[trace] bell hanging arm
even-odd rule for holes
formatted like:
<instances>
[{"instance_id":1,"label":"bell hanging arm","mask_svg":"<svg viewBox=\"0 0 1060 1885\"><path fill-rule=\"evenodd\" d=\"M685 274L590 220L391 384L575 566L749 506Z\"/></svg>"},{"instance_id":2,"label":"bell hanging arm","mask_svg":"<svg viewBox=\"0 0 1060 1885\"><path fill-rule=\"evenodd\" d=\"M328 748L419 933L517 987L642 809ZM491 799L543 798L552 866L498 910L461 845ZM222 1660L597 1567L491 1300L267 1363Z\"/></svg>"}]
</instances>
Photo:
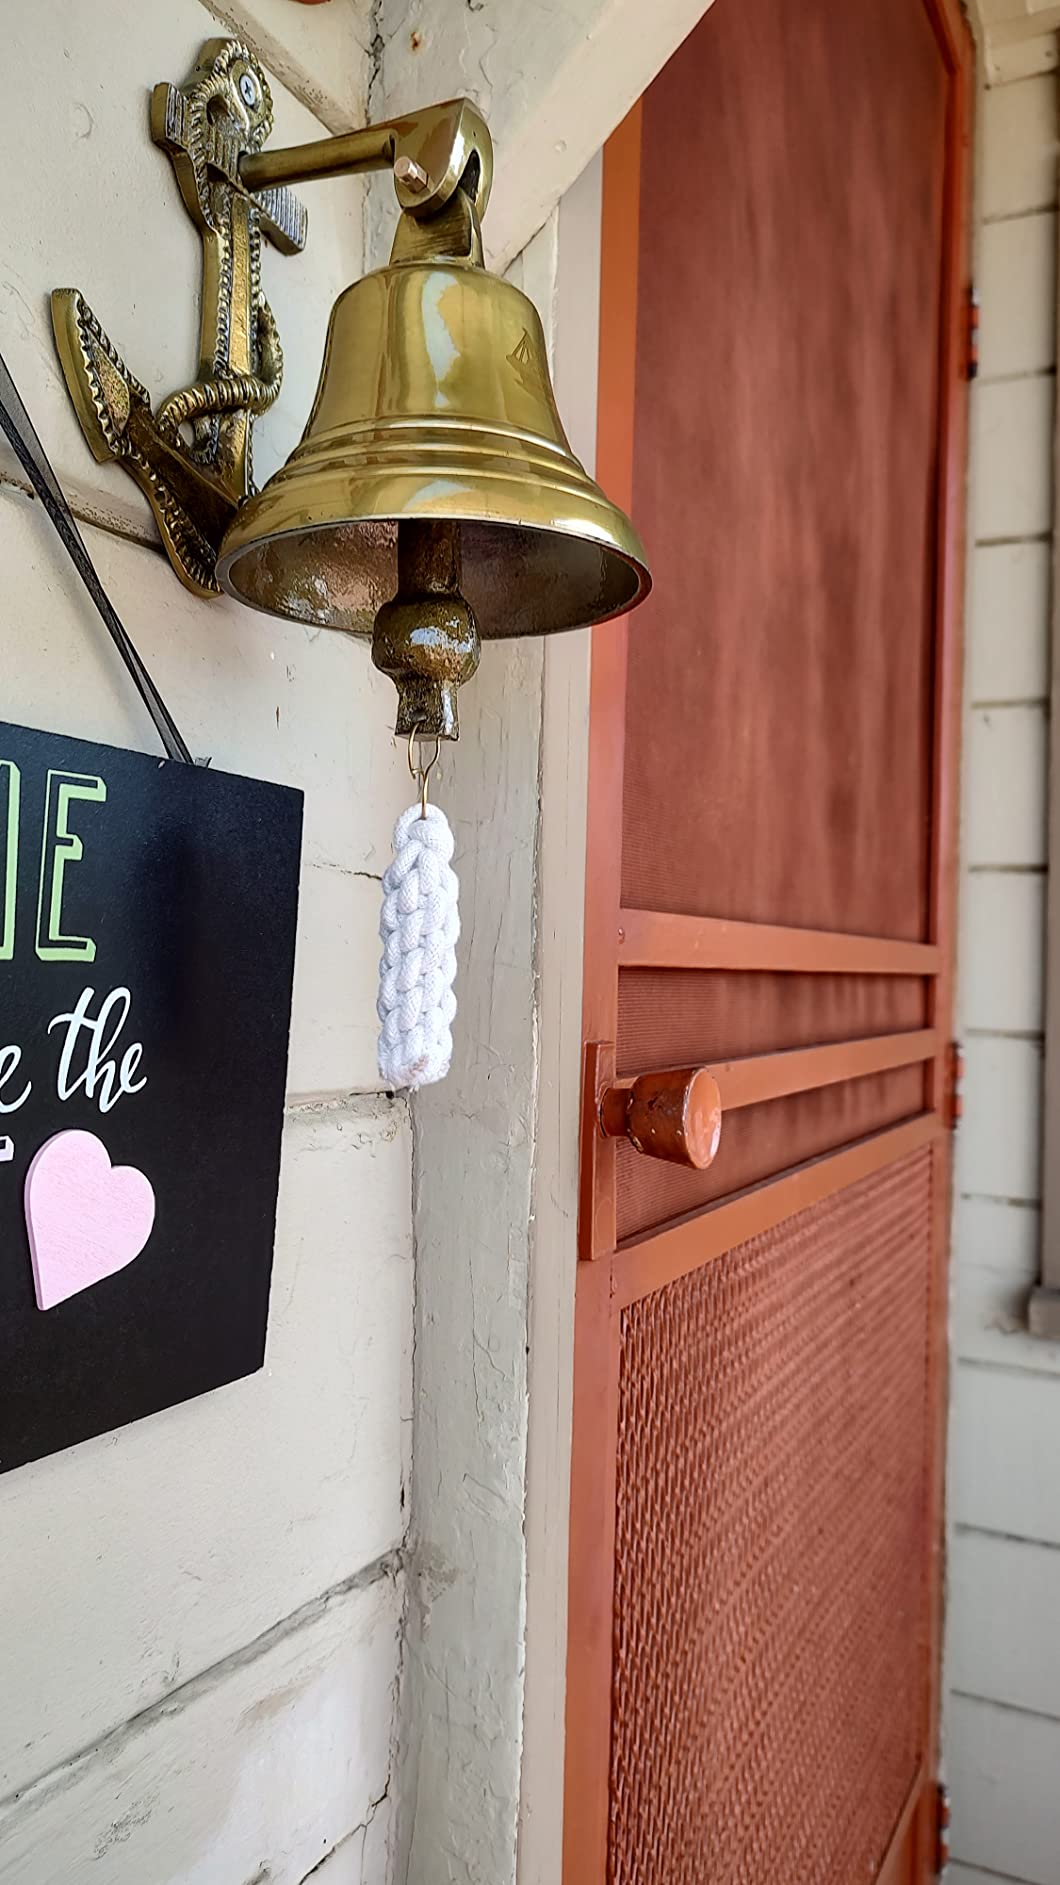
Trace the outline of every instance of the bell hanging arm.
<instances>
[{"instance_id":1,"label":"bell hanging arm","mask_svg":"<svg viewBox=\"0 0 1060 1885\"><path fill-rule=\"evenodd\" d=\"M358 130L301 145L251 154L241 161L239 173L243 186L252 192L314 180L391 169L399 207L421 222L441 213L461 186L480 220L486 210L493 179L493 145L487 124L471 100L461 98Z\"/></svg>"}]
</instances>

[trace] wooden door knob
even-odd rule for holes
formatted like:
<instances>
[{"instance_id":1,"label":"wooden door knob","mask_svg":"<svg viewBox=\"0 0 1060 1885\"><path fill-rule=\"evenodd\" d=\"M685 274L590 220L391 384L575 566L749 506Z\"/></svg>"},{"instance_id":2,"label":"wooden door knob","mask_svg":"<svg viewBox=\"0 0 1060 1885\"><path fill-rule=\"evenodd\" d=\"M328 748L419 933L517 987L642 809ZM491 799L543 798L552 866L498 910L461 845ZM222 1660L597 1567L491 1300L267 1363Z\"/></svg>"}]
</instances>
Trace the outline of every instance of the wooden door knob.
<instances>
[{"instance_id":1,"label":"wooden door knob","mask_svg":"<svg viewBox=\"0 0 1060 1885\"><path fill-rule=\"evenodd\" d=\"M718 1085L708 1068L698 1067L645 1073L634 1080L612 1084L602 1095L599 1110L600 1126L606 1137L625 1137L644 1155L703 1171L712 1163L719 1145L723 1110Z\"/></svg>"}]
</instances>

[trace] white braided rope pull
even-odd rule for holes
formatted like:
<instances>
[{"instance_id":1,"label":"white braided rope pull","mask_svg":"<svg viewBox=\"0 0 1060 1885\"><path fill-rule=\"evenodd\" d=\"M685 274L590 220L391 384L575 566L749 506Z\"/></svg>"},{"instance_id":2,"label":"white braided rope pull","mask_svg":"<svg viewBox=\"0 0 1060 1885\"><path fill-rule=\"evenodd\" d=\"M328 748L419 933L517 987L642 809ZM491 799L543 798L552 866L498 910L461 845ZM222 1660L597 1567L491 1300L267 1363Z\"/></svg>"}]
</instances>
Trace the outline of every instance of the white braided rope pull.
<instances>
[{"instance_id":1,"label":"white braided rope pull","mask_svg":"<svg viewBox=\"0 0 1060 1885\"><path fill-rule=\"evenodd\" d=\"M381 1026L378 1049L379 1076L388 1086L418 1088L442 1080L449 1071L452 1052L451 1025L457 1009L453 986L457 969L455 945L459 935L458 879L450 864L454 849L453 835L445 815L436 805L416 803L401 814L394 829L394 857L384 876L380 934L384 945L377 1010Z\"/></svg>"}]
</instances>

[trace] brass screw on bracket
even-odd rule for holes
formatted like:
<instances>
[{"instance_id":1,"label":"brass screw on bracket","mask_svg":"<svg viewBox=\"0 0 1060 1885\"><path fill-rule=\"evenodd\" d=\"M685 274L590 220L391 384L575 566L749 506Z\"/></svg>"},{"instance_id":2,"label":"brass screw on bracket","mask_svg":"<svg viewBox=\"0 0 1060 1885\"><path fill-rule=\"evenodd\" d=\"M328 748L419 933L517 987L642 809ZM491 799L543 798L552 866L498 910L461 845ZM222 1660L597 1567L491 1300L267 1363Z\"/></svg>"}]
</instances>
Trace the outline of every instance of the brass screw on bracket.
<instances>
[{"instance_id":1,"label":"brass screw on bracket","mask_svg":"<svg viewBox=\"0 0 1060 1885\"><path fill-rule=\"evenodd\" d=\"M418 194L428 187L429 181L428 173L413 159L405 155L399 155L394 164L393 173L396 180Z\"/></svg>"}]
</instances>

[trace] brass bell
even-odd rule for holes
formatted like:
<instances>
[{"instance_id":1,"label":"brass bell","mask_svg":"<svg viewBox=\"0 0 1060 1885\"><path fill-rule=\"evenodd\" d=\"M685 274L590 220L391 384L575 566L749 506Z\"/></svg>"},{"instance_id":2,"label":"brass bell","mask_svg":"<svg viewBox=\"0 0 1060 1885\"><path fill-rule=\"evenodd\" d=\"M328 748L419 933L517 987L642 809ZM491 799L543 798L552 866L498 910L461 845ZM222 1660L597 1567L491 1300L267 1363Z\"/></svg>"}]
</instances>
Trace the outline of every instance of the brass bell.
<instances>
[{"instance_id":1,"label":"brass bell","mask_svg":"<svg viewBox=\"0 0 1060 1885\"><path fill-rule=\"evenodd\" d=\"M494 151L486 123L469 99L453 100L306 146L266 150L273 108L266 73L239 41L210 40L185 86L159 84L152 95L151 135L173 160L182 195L203 242L201 377L154 409L78 290L57 290L52 301L57 346L77 412L95 456L118 460L143 488L180 579L199 596L224 590L258 609L299 621L373 636L373 660L397 682L399 735L457 738L456 689L477 667L481 641L585 626L632 609L651 589L644 551L630 522L605 496L570 451L554 402L540 319L526 295L483 269L480 221L490 194ZM390 264L349 286L334 305L317 396L302 440L282 470L253 495L251 425L280 392L283 350L259 280L262 242L293 255L305 244L307 220L292 183L389 168L400 213Z\"/></svg>"},{"instance_id":2,"label":"brass bell","mask_svg":"<svg viewBox=\"0 0 1060 1885\"><path fill-rule=\"evenodd\" d=\"M455 686L477 667L478 640L546 633L601 621L633 607L651 587L644 552L632 525L593 482L570 450L556 409L539 316L521 291L468 260L398 261L352 284L333 309L319 389L303 439L283 468L241 508L223 544L217 575L228 592L257 608L301 621L368 635L376 628L375 662L399 679L398 732L456 737Z\"/></svg>"}]
</instances>

